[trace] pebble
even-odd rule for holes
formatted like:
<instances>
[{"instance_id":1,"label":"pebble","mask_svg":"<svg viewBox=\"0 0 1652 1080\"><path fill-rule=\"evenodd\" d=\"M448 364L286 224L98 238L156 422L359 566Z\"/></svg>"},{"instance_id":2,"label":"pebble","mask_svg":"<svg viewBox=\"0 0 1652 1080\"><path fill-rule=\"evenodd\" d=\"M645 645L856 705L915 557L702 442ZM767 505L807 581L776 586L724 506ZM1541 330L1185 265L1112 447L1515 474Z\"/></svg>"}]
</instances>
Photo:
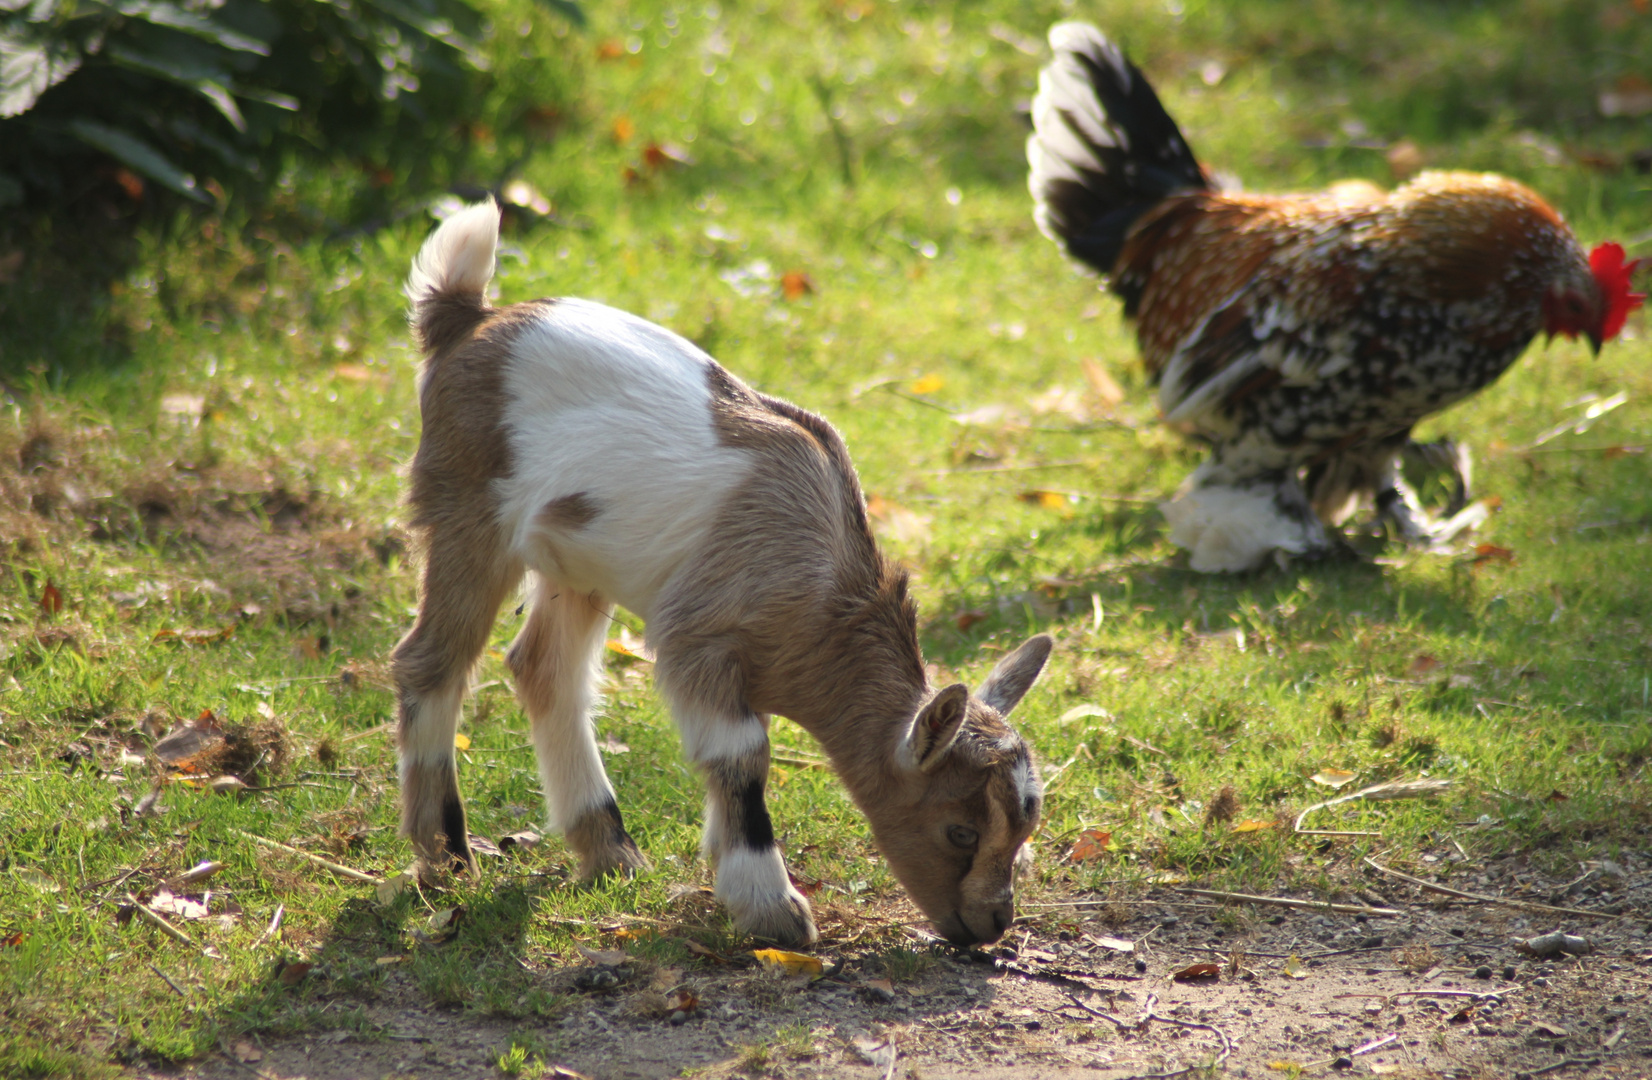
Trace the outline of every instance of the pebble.
<instances>
[{"instance_id":1,"label":"pebble","mask_svg":"<svg viewBox=\"0 0 1652 1080\"><path fill-rule=\"evenodd\" d=\"M1332 1067L1336 1069L1351 1069L1353 1066L1353 1060L1350 1056L1342 1055L1333 1060Z\"/></svg>"},{"instance_id":2,"label":"pebble","mask_svg":"<svg viewBox=\"0 0 1652 1080\"><path fill-rule=\"evenodd\" d=\"M1532 986L1542 988L1548 986L1548 979L1540 976L1530 981Z\"/></svg>"},{"instance_id":3,"label":"pebble","mask_svg":"<svg viewBox=\"0 0 1652 1080\"><path fill-rule=\"evenodd\" d=\"M1505 981L1513 981L1517 976L1517 969L1512 965L1506 965L1503 969L1502 976Z\"/></svg>"},{"instance_id":4,"label":"pebble","mask_svg":"<svg viewBox=\"0 0 1652 1080\"><path fill-rule=\"evenodd\" d=\"M1147 963L1145 959L1138 956L1134 961L1134 969L1139 973L1145 972L1147 968Z\"/></svg>"},{"instance_id":5,"label":"pebble","mask_svg":"<svg viewBox=\"0 0 1652 1080\"><path fill-rule=\"evenodd\" d=\"M1492 978L1493 972L1492 968L1486 965L1481 965L1475 969L1473 974L1476 979L1488 980Z\"/></svg>"},{"instance_id":6,"label":"pebble","mask_svg":"<svg viewBox=\"0 0 1652 1080\"><path fill-rule=\"evenodd\" d=\"M688 1018L688 1012L681 1010L674 1010L668 1018L668 1022L673 1026L680 1026L686 1022Z\"/></svg>"}]
</instances>

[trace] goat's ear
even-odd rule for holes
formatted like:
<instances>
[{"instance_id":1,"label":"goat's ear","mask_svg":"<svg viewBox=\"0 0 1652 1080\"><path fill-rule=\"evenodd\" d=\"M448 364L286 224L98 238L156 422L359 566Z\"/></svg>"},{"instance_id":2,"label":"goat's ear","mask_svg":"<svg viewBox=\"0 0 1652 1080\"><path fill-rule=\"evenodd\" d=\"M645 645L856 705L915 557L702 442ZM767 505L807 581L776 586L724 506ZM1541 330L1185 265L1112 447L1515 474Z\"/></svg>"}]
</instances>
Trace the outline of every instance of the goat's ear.
<instances>
[{"instance_id":1,"label":"goat's ear","mask_svg":"<svg viewBox=\"0 0 1652 1080\"><path fill-rule=\"evenodd\" d=\"M903 752L907 765L924 772L931 772L943 761L956 739L967 714L969 695L967 687L959 682L940 690L918 712L912 724Z\"/></svg>"},{"instance_id":2,"label":"goat's ear","mask_svg":"<svg viewBox=\"0 0 1652 1080\"><path fill-rule=\"evenodd\" d=\"M1031 638L1015 651L1002 659L982 684L977 694L980 699L1005 717L1012 711L1040 674L1053 648L1053 638L1047 634L1040 634Z\"/></svg>"}]
</instances>

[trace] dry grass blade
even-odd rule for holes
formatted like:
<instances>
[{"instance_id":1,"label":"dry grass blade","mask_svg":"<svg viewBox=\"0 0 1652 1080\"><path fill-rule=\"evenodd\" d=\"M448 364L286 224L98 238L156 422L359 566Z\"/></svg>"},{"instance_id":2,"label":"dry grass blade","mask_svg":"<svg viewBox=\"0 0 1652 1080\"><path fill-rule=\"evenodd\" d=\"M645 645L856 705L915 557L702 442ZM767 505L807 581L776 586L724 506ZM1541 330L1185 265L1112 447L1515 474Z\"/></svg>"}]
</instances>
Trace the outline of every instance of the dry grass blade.
<instances>
[{"instance_id":1,"label":"dry grass blade","mask_svg":"<svg viewBox=\"0 0 1652 1080\"><path fill-rule=\"evenodd\" d=\"M1326 832L1302 829L1302 822L1312 812L1355 800L1386 800L1429 797L1443 793L1453 785L1448 779L1420 779L1412 781L1398 781L1369 786L1358 791L1307 807L1298 815L1293 828L1294 833L1306 835L1373 836L1381 834L1373 832Z\"/></svg>"},{"instance_id":2,"label":"dry grass blade","mask_svg":"<svg viewBox=\"0 0 1652 1080\"><path fill-rule=\"evenodd\" d=\"M378 885L384 882L382 878L350 868L292 846L239 829L232 829L231 831L264 846L283 851L311 861L338 875L367 884Z\"/></svg>"},{"instance_id":3,"label":"dry grass blade","mask_svg":"<svg viewBox=\"0 0 1652 1080\"><path fill-rule=\"evenodd\" d=\"M1529 910L1566 914L1596 919L1619 919L1622 915L1555 906L1472 893L1435 884L1380 865L1368 856L1362 860L1377 871L1414 885L1427 891L1474 901Z\"/></svg>"},{"instance_id":4,"label":"dry grass blade","mask_svg":"<svg viewBox=\"0 0 1652 1080\"><path fill-rule=\"evenodd\" d=\"M1360 914L1389 917L1394 917L1403 913L1393 909L1276 897L1266 897L1220 891L1184 887L1176 890L1184 894L1231 901L1345 914Z\"/></svg>"}]
</instances>

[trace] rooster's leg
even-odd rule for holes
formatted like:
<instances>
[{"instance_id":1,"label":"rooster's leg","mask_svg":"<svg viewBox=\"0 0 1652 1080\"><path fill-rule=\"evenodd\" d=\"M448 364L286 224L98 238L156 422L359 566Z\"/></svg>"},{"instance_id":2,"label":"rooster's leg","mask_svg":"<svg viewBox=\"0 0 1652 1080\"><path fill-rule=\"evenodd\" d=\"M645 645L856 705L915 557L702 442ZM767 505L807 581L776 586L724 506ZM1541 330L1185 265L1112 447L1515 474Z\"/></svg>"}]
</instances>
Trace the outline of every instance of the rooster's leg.
<instances>
[{"instance_id":1,"label":"rooster's leg","mask_svg":"<svg viewBox=\"0 0 1652 1080\"><path fill-rule=\"evenodd\" d=\"M1464 532L1473 530L1487 518L1488 510L1482 503L1467 504L1468 461L1466 450L1461 451L1447 440L1434 444L1408 444L1406 451L1409 457L1413 446L1432 450L1443 445L1447 448L1441 454L1450 454L1446 467L1451 468L1456 482L1456 490L1445 519L1435 518L1422 507L1415 493L1398 474L1397 464L1390 470L1385 483L1376 489L1375 502L1379 519L1387 522L1400 539L1409 544L1420 546L1436 546L1448 544Z\"/></svg>"}]
</instances>

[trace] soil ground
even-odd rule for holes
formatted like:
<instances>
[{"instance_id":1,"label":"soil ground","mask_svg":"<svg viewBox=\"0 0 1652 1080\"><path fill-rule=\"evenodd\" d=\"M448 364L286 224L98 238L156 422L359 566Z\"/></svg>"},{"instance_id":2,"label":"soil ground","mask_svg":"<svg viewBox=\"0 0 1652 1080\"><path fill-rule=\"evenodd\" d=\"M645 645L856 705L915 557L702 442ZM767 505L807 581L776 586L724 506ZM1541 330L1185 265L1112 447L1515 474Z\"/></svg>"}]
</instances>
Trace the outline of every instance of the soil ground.
<instances>
[{"instance_id":1,"label":"soil ground","mask_svg":"<svg viewBox=\"0 0 1652 1080\"><path fill-rule=\"evenodd\" d=\"M142 1080L335 1080L500 1077L499 1054L526 1033L543 1052L546 1076L582 1075L597 1080L659 1080L680 1075L1054 1080L1200 1076L1246 1077L1339 1075L1504 1080L1535 1076L1652 1078L1652 856L1630 855L1588 869L1574 882L1547 879L1516 858L1479 868L1452 866L1457 887L1528 903L1562 905L1597 917L1455 900L1377 877L1351 902L1380 903L1400 913L1385 917L1261 906L1223 907L1168 888L1125 899L1037 907L991 952L914 951L912 970L890 970L887 959L821 947L825 978L788 977L761 970L749 956L678 971L627 963L605 968L582 958L543 969L543 979L579 990L575 1005L553 1020L526 1024L434 1009L411 981L391 978L366 1007L379 1033L368 1038L344 1031L243 1043L184 1068L133 1071ZM1530 956L1516 943L1558 928L1590 940L1587 955ZM698 1006L672 1019L663 1006L665 989L691 990ZM1173 975L1197 963L1220 965L1216 976L1189 983Z\"/></svg>"}]
</instances>

